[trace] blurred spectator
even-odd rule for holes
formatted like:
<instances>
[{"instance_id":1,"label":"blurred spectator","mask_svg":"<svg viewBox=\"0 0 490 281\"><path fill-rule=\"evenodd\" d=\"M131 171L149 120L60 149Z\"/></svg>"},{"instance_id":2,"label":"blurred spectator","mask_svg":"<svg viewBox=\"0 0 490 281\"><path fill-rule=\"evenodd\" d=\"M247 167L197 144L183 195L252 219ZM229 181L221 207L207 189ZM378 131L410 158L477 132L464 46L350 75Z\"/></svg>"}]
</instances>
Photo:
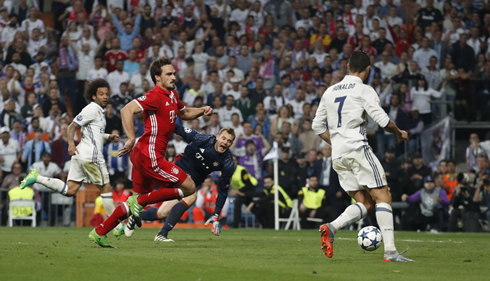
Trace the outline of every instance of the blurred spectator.
<instances>
[{"instance_id":1,"label":"blurred spectator","mask_svg":"<svg viewBox=\"0 0 490 281\"><path fill-rule=\"evenodd\" d=\"M441 91L438 91L434 89L430 88L427 82L423 76L419 76L416 86L410 89L410 91L413 103L413 107L417 107L420 113L420 117L423 121L425 126L431 125L432 121L432 112L430 102L432 97L436 98L440 98L444 93L444 85Z\"/></svg>"},{"instance_id":2,"label":"blurred spectator","mask_svg":"<svg viewBox=\"0 0 490 281\"><path fill-rule=\"evenodd\" d=\"M471 133L470 136L469 140L470 144L469 145L466 149L466 161L467 169L469 170L473 170L477 172L479 172L479 168L477 164L477 159L479 155L485 155L485 154L484 150L480 147L480 139L477 133Z\"/></svg>"},{"instance_id":3,"label":"blurred spectator","mask_svg":"<svg viewBox=\"0 0 490 281\"><path fill-rule=\"evenodd\" d=\"M71 156L68 153L68 139L67 134L68 134L67 130L68 126L67 124L62 124L60 127L60 134L59 138L58 138L51 143L51 147L53 152L57 152L52 154L52 162L53 162L59 166L60 168L64 167L64 164L68 161L69 161Z\"/></svg>"},{"instance_id":4,"label":"blurred spectator","mask_svg":"<svg viewBox=\"0 0 490 281\"><path fill-rule=\"evenodd\" d=\"M481 216L483 220L486 220L486 223L483 228L486 232L490 231L489 227L488 222L490 222L490 181L488 178L484 179L478 184L473 197L473 202L478 203L480 203L480 209L482 216Z\"/></svg>"},{"instance_id":5,"label":"blurred spectator","mask_svg":"<svg viewBox=\"0 0 490 281\"><path fill-rule=\"evenodd\" d=\"M114 187L116 184L116 179L127 178L127 171L128 155L123 156L118 158L118 150L124 146L124 142L120 140L114 140L111 142L106 144L103 151L103 154L106 161L110 178L111 183ZM118 130L114 130L110 133L120 135L120 133Z\"/></svg>"},{"instance_id":6,"label":"blurred spectator","mask_svg":"<svg viewBox=\"0 0 490 281\"><path fill-rule=\"evenodd\" d=\"M258 182L248 171L245 167L238 164L238 160L235 156L233 157L235 164L236 168L234 173L230 184L232 188L230 191L230 195L236 195L233 216L233 223L232 227L238 228L241 220L242 206L244 204L248 206L252 201L255 194L255 187L257 186Z\"/></svg>"},{"instance_id":7,"label":"blurred spectator","mask_svg":"<svg viewBox=\"0 0 490 281\"><path fill-rule=\"evenodd\" d=\"M226 101L225 103L225 107L222 108L216 111L219 114L220 124L223 127L231 127L232 125L231 120L231 116L234 112L238 114L240 118L240 122L243 122L244 118L243 120L242 114L234 105L235 100L233 96L234 95L227 95Z\"/></svg>"},{"instance_id":8,"label":"blurred spectator","mask_svg":"<svg viewBox=\"0 0 490 281\"><path fill-rule=\"evenodd\" d=\"M254 113L253 112L255 107L255 102L250 98L249 97L249 89L246 87L242 87L240 91L240 98L238 98L235 102L235 107L240 110L243 119L241 120L248 120L249 116Z\"/></svg>"},{"instance_id":9,"label":"blurred spectator","mask_svg":"<svg viewBox=\"0 0 490 281\"><path fill-rule=\"evenodd\" d=\"M318 149L320 145L321 141L321 139L316 136L312 129L312 123L311 119L305 119L303 123L303 131L299 136L299 140L301 148L303 152L306 152L312 149Z\"/></svg>"},{"instance_id":10,"label":"blurred spectator","mask_svg":"<svg viewBox=\"0 0 490 281\"><path fill-rule=\"evenodd\" d=\"M274 199L275 189L274 182L272 176L266 176L264 179L264 187L263 192L256 194L258 199L256 199L247 206L247 212L252 212L260 222L263 228L274 228ZM293 206L292 200L288 194L280 185L276 185L279 193L278 195L279 215L281 217L286 217L291 210Z\"/></svg>"},{"instance_id":11,"label":"blurred spectator","mask_svg":"<svg viewBox=\"0 0 490 281\"><path fill-rule=\"evenodd\" d=\"M452 200L453 193L456 186L458 182L457 181L456 164L454 160L448 160L447 163L447 173L444 178L445 182L444 184L444 188L448 196L448 200Z\"/></svg>"},{"instance_id":12,"label":"blurred spectator","mask_svg":"<svg viewBox=\"0 0 490 281\"><path fill-rule=\"evenodd\" d=\"M21 122L23 120L22 115L17 112L16 111L16 104L14 100L10 99L5 102L3 111L0 114L0 126L5 127L6 127L10 130L12 127L13 123L19 121Z\"/></svg>"},{"instance_id":13,"label":"blurred spectator","mask_svg":"<svg viewBox=\"0 0 490 281\"><path fill-rule=\"evenodd\" d=\"M424 188L409 196L405 193L402 197L402 201L412 204L419 204L415 216L411 215L408 218L411 225L411 230L425 230L434 229L442 232L444 220L443 214L444 208L448 207L450 203L444 190L440 187L436 187L433 177L429 175L424 178Z\"/></svg>"},{"instance_id":14,"label":"blurred spectator","mask_svg":"<svg viewBox=\"0 0 490 281\"><path fill-rule=\"evenodd\" d=\"M31 140L27 141L23 149L22 156L22 162L27 164L27 167L31 167L32 164L39 161L41 159L41 155L45 152L51 155L51 148L48 142L42 140L43 130L38 127L35 131L35 138Z\"/></svg>"},{"instance_id":15,"label":"blurred spectator","mask_svg":"<svg viewBox=\"0 0 490 281\"><path fill-rule=\"evenodd\" d=\"M325 190L318 187L318 178L315 176L310 176L308 184L300 189L298 193L298 200L300 203L299 207L299 211L300 215L302 228L315 228L316 224L309 223L306 218L318 218L322 219L326 217L327 211L327 207Z\"/></svg>"},{"instance_id":16,"label":"blurred spectator","mask_svg":"<svg viewBox=\"0 0 490 281\"><path fill-rule=\"evenodd\" d=\"M454 189L454 195L451 201L451 205L453 208L450 214L449 220L448 231L453 232L460 230L467 232L479 232L481 229L479 222L480 216L480 203L473 201L476 191L476 189L469 183L470 179L468 174L459 173L457 179L458 183Z\"/></svg>"},{"instance_id":17,"label":"blurred spectator","mask_svg":"<svg viewBox=\"0 0 490 281\"><path fill-rule=\"evenodd\" d=\"M2 183L1 188L10 189L16 186L19 186L21 181L27 175L24 173L22 173L22 167L21 163L17 162L11 166L11 173L7 175L4 174L3 180Z\"/></svg>"},{"instance_id":18,"label":"blurred spectator","mask_svg":"<svg viewBox=\"0 0 490 281\"><path fill-rule=\"evenodd\" d=\"M12 171L13 164L20 160L20 152L21 152L19 143L15 140L10 138L10 129L6 127L2 127L0 130L0 139L1 137L0 146L0 165L2 172L3 178L11 173Z\"/></svg>"}]
</instances>

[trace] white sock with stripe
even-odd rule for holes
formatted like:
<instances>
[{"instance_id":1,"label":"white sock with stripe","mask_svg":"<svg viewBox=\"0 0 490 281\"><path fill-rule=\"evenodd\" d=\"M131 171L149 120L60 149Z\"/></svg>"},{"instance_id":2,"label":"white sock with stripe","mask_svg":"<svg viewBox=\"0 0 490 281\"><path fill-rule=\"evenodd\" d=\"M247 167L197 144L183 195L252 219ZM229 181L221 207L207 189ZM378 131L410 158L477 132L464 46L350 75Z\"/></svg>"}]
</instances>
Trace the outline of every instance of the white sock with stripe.
<instances>
[{"instance_id":1,"label":"white sock with stripe","mask_svg":"<svg viewBox=\"0 0 490 281\"><path fill-rule=\"evenodd\" d=\"M113 196L112 192L108 192L110 193L103 193L101 194L102 202L104 208L106 212L109 216L113 213L115 209L115 205L113 200Z\"/></svg>"},{"instance_id":2,"label":"white sock with stripe","mask_svg":"<svg viewBox=\"0 0 490 281\"><path fill-rule=\"evenodd\" d=\"M336 219L329 224L334 227L334 231L336 231L361 219L362 218L366 217L367 213L367 209L366 208L362 203L358 202L347 207L343 213Z\"/></svg>"},{"instance_id":3,"label":"white sock with stripe","mask_svg":"<svg viewBox=\"0 0 490 281\"><path fill-rule=\"evenodd\" d=\"M39 183L54 191L58 192L63 195L66 195L67 189L66 183L62 181L59 179L46 177L39 175L37 177L37 183Z\"/></svg>"},{"instance_id":4,"label":"white sock with stripe","mask_svg":"<svg viewBox=\"0 0 490 281\"><path fill-rule=\"evenodd\" d=\"M394 224L393 219L392 208L390 204L384 203L377 203L375 209L377 222L380 228L383 238L384 245L384 249L385 253L389 253L396 252L396 249L394 241Z\"/></svg>"}]
</instances>

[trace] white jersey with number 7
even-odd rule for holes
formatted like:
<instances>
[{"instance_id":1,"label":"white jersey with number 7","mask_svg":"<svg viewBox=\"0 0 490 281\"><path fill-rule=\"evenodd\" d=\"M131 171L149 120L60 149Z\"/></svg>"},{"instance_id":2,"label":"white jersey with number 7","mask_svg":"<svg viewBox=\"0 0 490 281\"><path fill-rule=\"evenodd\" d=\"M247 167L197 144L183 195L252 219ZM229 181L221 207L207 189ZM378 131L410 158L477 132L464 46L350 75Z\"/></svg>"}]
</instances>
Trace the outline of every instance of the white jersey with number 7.
<instances>
[{"instance_id":1,"label":"white jersey with number 7","mask_svg":"<svg viewBox=\"0 0 490 281\"><path fill-rule=\"evenodd\" d=\"M314 132L318 135L324 133L328 128L332 145L332 159L337 159L357 149L362 146L368 145L366 134L367 114L384 129L391 122L385 111L381 108L379 98L376 92L371 86L363 84L362 80L357 76L346 75L342 81L328 88L323 95L318 108L312 125Z\"/></svg>"}]
</instances>

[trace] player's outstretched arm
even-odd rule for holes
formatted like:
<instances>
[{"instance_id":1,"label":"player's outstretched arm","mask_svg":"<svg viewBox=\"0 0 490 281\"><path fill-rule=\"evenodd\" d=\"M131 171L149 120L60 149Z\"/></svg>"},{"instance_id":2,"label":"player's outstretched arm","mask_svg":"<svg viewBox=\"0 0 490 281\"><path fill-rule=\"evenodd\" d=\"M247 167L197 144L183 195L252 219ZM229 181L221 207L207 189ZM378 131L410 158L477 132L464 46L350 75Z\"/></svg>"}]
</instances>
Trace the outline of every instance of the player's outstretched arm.
<instances>
[{"instance_id":1,"label":"player's outstretched arm","mask_svg":"<svg viewBox=\"0 0 490 281\"><path fill-rule=\"evenodd\" d=\"M127 137L127 140L124 146L119 150L118 155L120 157L130 153L135 143L136 138L135 137L135 132L133 120L134 120L134 115L138 113L142 112L142 108L140 106L137 102L133 100L133 101L128 103L121 111L122 124Z\"/></svg>"},{"instance_id":2,"label":"player's outstretched arm","mask_svg":"<svg viewBox=\"0 0 490 281\"><path fill-rule=\"evenodd\" d=\"M209 116L211 115L213 111L211 107L209 106L203 106L205 107L197 108L190 108L186 107L185 109L179 111L177 116L183 120L191 120L199 118L199 117L205 115L205 116Z\"/></svg>"}]
</instances>

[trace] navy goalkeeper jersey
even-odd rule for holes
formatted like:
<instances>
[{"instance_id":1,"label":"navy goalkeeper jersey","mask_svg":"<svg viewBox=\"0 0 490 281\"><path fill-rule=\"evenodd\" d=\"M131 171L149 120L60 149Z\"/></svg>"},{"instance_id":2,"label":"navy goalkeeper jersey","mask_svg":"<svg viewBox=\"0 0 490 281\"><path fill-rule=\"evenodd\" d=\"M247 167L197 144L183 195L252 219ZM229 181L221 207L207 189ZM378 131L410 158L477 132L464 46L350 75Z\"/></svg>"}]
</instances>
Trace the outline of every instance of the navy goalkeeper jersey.
<instances>
[{"instance_id":1,"label":"navy goalkeeper jersey","mask_svg":"<svg viewBox=\"0 0 490 281\"><path fill-rule=\"evenodd\" d=\"M174 132L182 137L184 141L188 143L183 154L179 155L176 165L180 167L185 172L190 175L196 186L202 184L209 174L214 171L221 171L221 175L218 184L218 196L216 203L215 213L219 213L224 204L227 197L230 181L235 169L235 167L231 153L228 149L225 153L218 153L215 148L216 141L216 137L212 135L203 134L189 128L185 128L177 124Z\"/></svg>"}]
</instances>

